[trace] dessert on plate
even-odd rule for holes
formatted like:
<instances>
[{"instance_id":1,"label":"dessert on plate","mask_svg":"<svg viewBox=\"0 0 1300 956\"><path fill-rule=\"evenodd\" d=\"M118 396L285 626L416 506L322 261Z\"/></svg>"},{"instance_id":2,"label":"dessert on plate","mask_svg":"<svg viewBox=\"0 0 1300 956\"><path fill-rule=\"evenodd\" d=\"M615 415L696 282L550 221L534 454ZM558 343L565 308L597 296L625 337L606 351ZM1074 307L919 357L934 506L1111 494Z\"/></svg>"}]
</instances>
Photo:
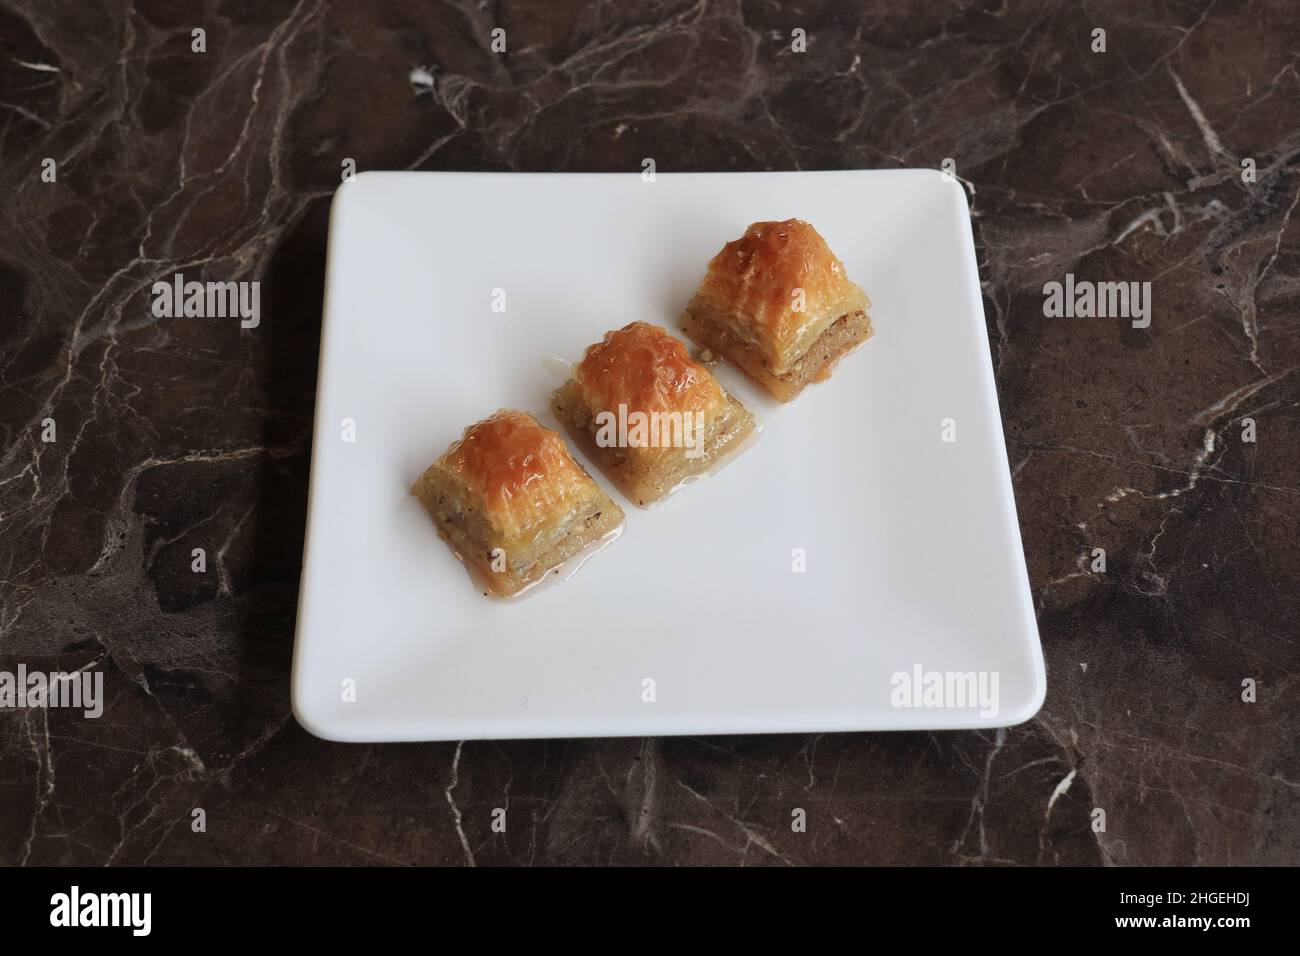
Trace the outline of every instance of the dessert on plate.
<instances>
[{"instance_id":1,"label":"dessert on plate","mask_svg":"<svg viewBox=\"0 0 1300 956\"><path fill-rule=\"evenodd\" d=\"M844 266L812 225L799 219L752 223L740 239L728 242L710 262L704 278L680 320L687 337L735 364L782 402L789 402L809 384L827 379L838 361L873 334L868 313L871 304L862 289L847 278Z\"/></svg>"},{"instance_id":2,"label":"dessert on plate","mask_svg":"<svg viewBox=\"0 0 1300 956\"><path fill-rule=\"evenodd\" d=\"M640 321L606 334L602 341L588 347L582 360L574 366L571 379L553 393L551 405L553 412L583 449L630 500L643 507L658 502L678 488L718 467L723 459L738 450L755 428L754 417L716 381L709 369L692 359L683 343L658 326Z\"/></svg>"},{"instance_id":3,"label":"dessert on plate","mask_svg":"<svg viewBox=\"0 0 1300 956\"><path fill-rule=\"evenodd\" d=\"M489 592L503 598L520 593L569 560L612 539L620 530L625 514L573 458L562 438L523 411L503 410L471 426L419 478L411 490L434 520L439 534Z\"/></svg>"}]
</instances>

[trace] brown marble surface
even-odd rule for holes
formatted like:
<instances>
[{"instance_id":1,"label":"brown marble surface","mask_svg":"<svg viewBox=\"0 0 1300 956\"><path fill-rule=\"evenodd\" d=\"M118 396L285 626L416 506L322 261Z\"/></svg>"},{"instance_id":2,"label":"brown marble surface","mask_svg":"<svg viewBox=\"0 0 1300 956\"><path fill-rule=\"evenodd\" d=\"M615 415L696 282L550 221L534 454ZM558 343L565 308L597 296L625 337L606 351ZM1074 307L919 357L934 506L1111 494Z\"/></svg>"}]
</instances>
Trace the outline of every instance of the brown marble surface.
<instances>
[{"instance_id":1,"label":"brown marble surface","mask_svg":"<svg viewBox=\"0 0 1300 956\"><path fill-rule=\"evenodd\" d=\"M62 710L0 710L0 863L1248 864L1300 863L1297 647L1300 487L1300 21L1293 3L649 3L371 3L0 0L0 624L0 668L95 668L105 673L106 712L96 721ZM308 473L328 203L346 156L363 169L634 170L647 155L666 170L937 167L949 156L969 188L1007 442L1049 675L1048 700L1037 718L1009 731L357 746L313 740L290 716L288 686ZM209 279L261 280L262 326L154 319L148 288L178 271ZM1153 322L1044 318L1042 285L1065 275L1152 282ZM508 833L491 832L491 808L509 807ZM208 573L190 572L191 548L208 549ZM1108 571L1091 573L1084 557L1105 547ZM507 54L489 51L492 28L506 29ZM807 810L807 833L791 832L791 808ZM792 29L807 30L808 52L790 52ZM192 28L206 29L206 53L191 52ZM1242 679L1257 680L1257 702L1242 702ZM191 831L194 807L207 811L207 832ZM43 158L56 159L57 181L41 181ZM1105 53L1090 50L1096 27L1107 30ZM1094 807L1107 813L1104 833L1089 826Z\"/></svg>"}]
</instances>

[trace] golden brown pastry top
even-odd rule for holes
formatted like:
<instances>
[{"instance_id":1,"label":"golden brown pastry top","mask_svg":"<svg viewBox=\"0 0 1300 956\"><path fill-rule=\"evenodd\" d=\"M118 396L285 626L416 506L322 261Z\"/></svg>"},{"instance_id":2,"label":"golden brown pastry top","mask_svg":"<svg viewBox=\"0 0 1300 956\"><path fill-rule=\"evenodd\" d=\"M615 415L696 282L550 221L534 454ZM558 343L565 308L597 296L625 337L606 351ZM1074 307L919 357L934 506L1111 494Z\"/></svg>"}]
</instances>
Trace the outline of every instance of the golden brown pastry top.
<instances>
[{"instance_id":1,"label":"golden brown pastry top","mask_svg":"<svg viewBox=\"0 0 1300 956\"><path fill-rule=\"evenodd\" d=\"M774 371L782 373L806 351L821 333L844 314L869 307L863 290L848 279L843 265L811 223L796 219L752 223L741 238L728 243L711 261L697 295L716 317L726 322L738 336L758 348ZM796 290L802 290L802 311L797 310Z\"/></svg>"},{"instance_id":2,"label":"golden brown pastry top","mask_svg":"<svg viewBox=\"0 0 1300 956\"><path fill-rule=\"evenodd\" d=\"M441 467L460 477L471 492L481 497L494 530L507 537L517 537L537 525L567 519L596 489L590 478L573 459L560 435L538 424L532 416L519 411L503 410L467 428L461 439L452 445L439 461Z\"/></svg>"},{"instance_id":3,"label":"golden brown pastry top","mask_svg":"<svg viewBox=\"0 0 1300 956\"><path fill-rule=\"evenodd\" d=\"M621 329L606 333L602 342L590 346L573 374L593 410L616 411L619 404L626 404L628 412L710 412L726 402L726 395L707 368L691 359L684 344L660 327L644 322L634 322Z\"/></svg>"}]
</instances>

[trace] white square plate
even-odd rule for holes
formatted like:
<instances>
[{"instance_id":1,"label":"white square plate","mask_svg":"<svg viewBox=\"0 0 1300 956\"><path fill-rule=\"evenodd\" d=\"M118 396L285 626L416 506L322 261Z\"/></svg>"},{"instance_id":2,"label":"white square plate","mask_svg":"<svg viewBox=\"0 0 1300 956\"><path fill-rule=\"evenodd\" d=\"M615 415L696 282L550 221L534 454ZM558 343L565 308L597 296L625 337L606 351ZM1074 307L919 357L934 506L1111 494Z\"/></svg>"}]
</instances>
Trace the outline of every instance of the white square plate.
<instances>
[{"instance_id":1,"label":"white square plate","mask_svg":"<svg viewBox=\"0 0 1300 956\"><path fill-rule=\"evenodd\" d=\"M293 710L304 727L322 738L359 741L927 729L1005 726L1032 717L1045 695L1044 668L1018 530L964 191L932 170L664 175L645 183L639 174L363 173L333 198L307 532L293 674ZM477 591L409 490L415 478L471 423L504 406L528 410L554 428L547 397L559 383L552 359L575 360L608 330L641 319L679 333L676 320L715 253L754 221L792 217L812 221L873 301L874 338L791 404L781 406L726 366L717 375L765 424L760 440L720 472L647 512L627 503L579 452L575 455L628 512L624 535L569 579L513 603L489 599ZM997 713L966 707L898 707L896 674L996 674ZM947 418L954 419L956 442L940 440ZM491 310L497 289L505 291L506 312ZM344 419L355 425L355 441L344 441Z\"/></svg>"}]
</instances>

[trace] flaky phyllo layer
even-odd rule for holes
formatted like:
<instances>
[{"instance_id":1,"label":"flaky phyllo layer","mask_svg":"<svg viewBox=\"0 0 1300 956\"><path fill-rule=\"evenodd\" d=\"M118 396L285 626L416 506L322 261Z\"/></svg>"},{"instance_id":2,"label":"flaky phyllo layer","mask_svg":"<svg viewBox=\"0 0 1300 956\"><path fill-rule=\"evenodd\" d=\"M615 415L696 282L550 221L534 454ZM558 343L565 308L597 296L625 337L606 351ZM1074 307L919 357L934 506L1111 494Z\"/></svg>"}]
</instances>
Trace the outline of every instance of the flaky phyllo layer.
<instances>
[{"instance_id":1,"label":"flaky phyllo layer","mask_svg":"<svg viewBox=\"0 0 1300 956\"><path fill-rule=\"evenodd\" d=\"M505 597L524 591L572 558L576 559L616 536L625 515L571 456L559 435L539 425L530 415L516 411L501 411L469 428L417 481L412 490L432 518L439 533L486 591Z\"/></svg>"},{"instance_id":2,"label":"flaky phyllo layer","mask_svg":"<svg viewBox=\"0 0 1300 956\"><path fill-rule=\"evenodd\" d=\"M753 223L740 239L727 243L708 265L707 272L691 305L692 311L709 314L735 337L758 352L772 375L784 375L841 316L869 308L870 303L862 289L848 279L842 262L833 254L818 231L804 220L790 220Z\"/></svg>"},{"instance_id":3,"label":"flaky phyllo layer","mask_svg":"<svg viewBox=\"0 0 1300 956\"><path fill-rule=\"evenodd\" d=\"M542 527L563 524L588 502L596 490L591 479L572 458L561 438L522 412L502 411L466 429L463 436L434 465L462 483L468 495L482 499L485 517L496 540L511 539L537 533Z\"/></svg>"},{"instance_id":4,"label":"flaky phyllo layer","mask_svg":"<svg viewBox=\"0 0 1300 956\"><path fill-rule=\"evenodd\" d=\"M650 505L665 497L689 480L706 473L754 429L753 416L718 384L707 368L691 359L684 344L657 326L638 322L606 334L601 342L589 347L569 380L552 395L552 410L587 454L637 505Z\"/></svg>"},{"instance_id":5,"label":"flaky phyllo layer","mask_svg":"<svg viewBox=\"0 0 1300 956\"><path fill-rule=\"evenodd\" d=\"M628 448L649 467L674 449L682 449L691 457L701 456L706 436L728 405L728 396L706 368L691 359L684 344L659 327L638 321L606 334L601 342L589 347L572 375L578 391L591 417L596 446Z\"/></svg>"}]
</instances>

